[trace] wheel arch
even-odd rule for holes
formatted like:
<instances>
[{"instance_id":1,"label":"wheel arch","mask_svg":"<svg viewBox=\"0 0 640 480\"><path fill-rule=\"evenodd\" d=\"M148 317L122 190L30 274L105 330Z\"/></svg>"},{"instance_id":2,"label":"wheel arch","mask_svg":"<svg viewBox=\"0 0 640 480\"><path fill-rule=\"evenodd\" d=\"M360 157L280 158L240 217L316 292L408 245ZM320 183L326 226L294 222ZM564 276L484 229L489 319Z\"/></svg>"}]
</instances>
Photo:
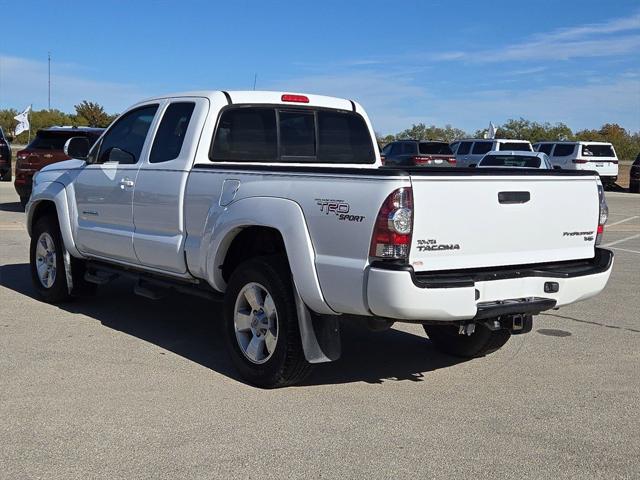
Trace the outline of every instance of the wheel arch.
<instances>
[{"instance_id":1,"label":"wheel arch","mask_svg":"<svg viewBox=\"0 0 640 480\"><path fill-rule=\"evenodd\" d=\"M63 242L67 251L73 256L82 258L82 254L77 250L73 237L68 203L65 188L63 184L56 182L46 182L37 184L32 194L31 199L27 207L27 229L30 236L32 234L33 224L45 215L55 215L58 222Z\"/></svg>"},{"instance_id":2,"label":"wheel arch","mask_svg":"<svg viewBox=\"0 0 640 480\"><path fill-rule=\"evenodd\" d=\"M234 268L251 256L280 252L285 254L291 270L295 287L306 305L312 310L321 314L335 315L335 313L326 302L322 293L315 265L315 253L302 209L297 203L291 200L272 197L251 197L239 200L229 205L216 220L206 247L205 271L209 282L216 290L225 291L226 283ZM243 249L249 244L249 250ZM266 243L261 242L266 239Z\"/></svg>"}]
</instances>

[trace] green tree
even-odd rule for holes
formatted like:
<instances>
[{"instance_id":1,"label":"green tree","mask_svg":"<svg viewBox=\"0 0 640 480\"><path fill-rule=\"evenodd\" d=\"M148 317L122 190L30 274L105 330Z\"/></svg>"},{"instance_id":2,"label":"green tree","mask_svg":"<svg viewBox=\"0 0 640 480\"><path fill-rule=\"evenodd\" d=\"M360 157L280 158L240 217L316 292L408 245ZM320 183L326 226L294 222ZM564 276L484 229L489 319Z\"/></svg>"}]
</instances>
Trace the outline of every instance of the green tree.
<instances>
[{"instance_id":1,"label":"green tree","mask_svg":"<svg viewBox=\"0 0 640 480\"><path fill-rule=\"evenodd\" d=\"M422 123L412 125L412 127L401 132L396 135L396 139L436 140L439 140L449 142L467 136L466 132L460 129L454 127L448 124L443 127L438 127L434 125L428 126Z\"/></svg>"},{"instance_id":2,"label":"green tree","mask_svg":"<svg viewBox=\"0 0 640 480\"><path fill-rule=\"evenodd\" d=\"M562 123L551 124L550 122L541 123L530 121L523 118L517 119L510 119L498 127L496 133L496 138L516 139L527 140L533 143L545 140L569 140L573 139L573 134L570 128L566 125ZM487 129L483 129L475 131L474 138L482 138L487 133Z\"/></svg>"},{"instance_id":3,"label":"green tree","mask_svg":"<svg viewBox=\"0 0 640 480\"><path fill-rule=\"evenodd\" d=\"M4 109L0 111L0 126L6 135L10 137L14 136L15 129L17 122L14 118L19 112L14 109Z\"/></svg>"},{"instance_id":4,"label":"green tree","mask_svg":"<svg viewBox=\"0 0 640 480\"><path fill-rule=\"evenodd\" d=\"M103 107L97 103L84 100L79 105L75 105L76 115L80 118L86 120L86 124L91 127L107 127L113 118L105 112Z\"/></svg>"}]
</instances>

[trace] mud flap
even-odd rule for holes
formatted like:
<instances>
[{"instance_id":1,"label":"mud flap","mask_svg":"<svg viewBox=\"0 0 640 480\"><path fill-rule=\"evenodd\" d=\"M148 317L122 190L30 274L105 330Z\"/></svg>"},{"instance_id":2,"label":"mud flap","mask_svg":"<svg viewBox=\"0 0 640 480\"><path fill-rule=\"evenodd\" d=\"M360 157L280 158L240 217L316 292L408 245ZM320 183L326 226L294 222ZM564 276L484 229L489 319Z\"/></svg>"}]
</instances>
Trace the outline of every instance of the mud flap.
<instances>
[{"instance_id":1,"label":"mud flap","mask_svg":"<svg viewBox=\"0 0 640 480\"><path fill-rule=\"evenodd\" d=\"M338 316L332 316L318 315L310 311L302 300L295 286L295 298L302 344L306 360L310 363L319 363L335 361L340 358L341 352L341 345L339 323Z\"/></svg>"},{"instance_id":2,"label":"mud flap","mask_svg":"<svg viewBox=\"0 0 640 480\"><path fill-rule=\"evenodd\" d=\"M73 284L73 278L72 271L71 258L69 253L66 248L65 249L63 245L63 258L64 264L65 274L67 285L68 295L72 295L74 285Z\"/></svg>"}]
</instances>

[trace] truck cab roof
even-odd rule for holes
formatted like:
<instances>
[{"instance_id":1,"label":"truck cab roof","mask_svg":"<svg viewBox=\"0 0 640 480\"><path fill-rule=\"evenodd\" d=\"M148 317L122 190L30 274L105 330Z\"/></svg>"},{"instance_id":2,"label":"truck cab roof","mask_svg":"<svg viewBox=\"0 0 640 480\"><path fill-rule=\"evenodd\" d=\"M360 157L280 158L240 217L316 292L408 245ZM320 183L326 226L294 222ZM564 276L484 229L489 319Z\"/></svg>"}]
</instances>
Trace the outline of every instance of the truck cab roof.
<instances>
[{"instance_id":1,"label":"truck cab roof","mask_svg":"<svg viewBox=\"0 0 640 480\"><path fill-rule=\"evenodd\" d=\"M201 90L199 91L190 91L173 93L154 97L150 97L139 103L146 103L156 100L163 100L169 98L175 98L194 97L207 98L211 101L223 99L230 104L265 104L311 106L356 111L361 114L364 110L358 103L351 100L328 96L302 93L296 92L274 91L234 91L212 90Z\"/></svg>"}]
</instances>

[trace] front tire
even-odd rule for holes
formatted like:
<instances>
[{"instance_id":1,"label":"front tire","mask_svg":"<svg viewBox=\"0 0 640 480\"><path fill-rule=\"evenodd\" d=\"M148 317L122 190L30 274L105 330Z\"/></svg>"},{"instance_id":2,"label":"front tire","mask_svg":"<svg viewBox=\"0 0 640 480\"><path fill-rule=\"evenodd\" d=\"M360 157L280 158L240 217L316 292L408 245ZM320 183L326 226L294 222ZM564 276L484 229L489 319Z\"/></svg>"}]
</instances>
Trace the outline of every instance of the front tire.
<instances>
[{"instance_id":1,"label":"front tire","mask_svg":"<svg viewBox=\"0 0 640 480\"><path fill-rule=\"evenodd\" d=\"M35 288L39 295L48 303L58 303L70 299L66 278L64 263L64 249L57 220L53 217L48 216L38 219L33 228L30 246L30 261L32 281Z\"/></svg>"},{"instance_id":2,"label":"front tire","mask_svg":"<svg viewBox=\"0 0 640 480\"><path fill-rule=\"evenodd\" d=\"M251 259L241 264L231 276L225 296L224 305L225 337L231 359L241 376L253 385L265 388L281 387L298 383L310 373L312 365L307 362L304 355L298 323L298 319L291 276L286 259L280 256L270 256Z\"/></svg>"},{"instance_id":3,"label":"front tire","mask_svg":"<svg viewBox=\"0 0 640 480\"><path fill-rule=\"evenodd\" d=\"M454 325L423 325L425 331L427 335L437 349L445 353L456 356L466 358L476 358L484 356L499 350L509 339L511 335L509 331L504 329L492 331L483 324L477 323L475 326L475 331L470 335L461 335L458 333L459 327Z\"/></svg>"}]
</instances>

